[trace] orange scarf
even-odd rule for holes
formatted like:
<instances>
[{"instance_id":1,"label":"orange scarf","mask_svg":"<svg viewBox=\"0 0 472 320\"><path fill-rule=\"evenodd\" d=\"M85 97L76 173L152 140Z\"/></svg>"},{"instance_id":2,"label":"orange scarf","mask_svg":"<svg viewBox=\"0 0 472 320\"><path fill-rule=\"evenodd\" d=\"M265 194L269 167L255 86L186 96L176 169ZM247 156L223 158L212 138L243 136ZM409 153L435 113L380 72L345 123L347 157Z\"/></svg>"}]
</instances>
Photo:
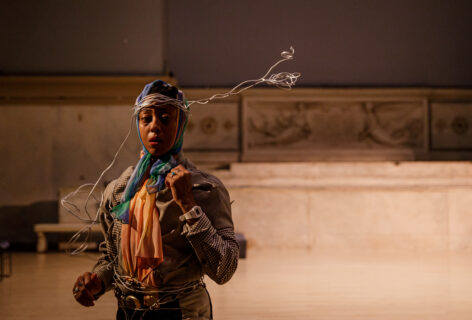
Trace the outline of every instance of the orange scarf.
<instances>
[{"instance_id":1,"label":"orange scarf","mask_svg":"<svg viewBox=\"0 0 472 320\"><path fill-rule=\"evenodd\" d=\"M129 216L129 224L122 224L121 235L122 267L126 274L147 285L156 287L157 285L153 275L153 271L163 260L163 254L161 232L159 217L159 212L155 204L156 193L149 194L146 189L147 179L140 190L135 195L130 203Z\"/></svg>"}]
</instances>

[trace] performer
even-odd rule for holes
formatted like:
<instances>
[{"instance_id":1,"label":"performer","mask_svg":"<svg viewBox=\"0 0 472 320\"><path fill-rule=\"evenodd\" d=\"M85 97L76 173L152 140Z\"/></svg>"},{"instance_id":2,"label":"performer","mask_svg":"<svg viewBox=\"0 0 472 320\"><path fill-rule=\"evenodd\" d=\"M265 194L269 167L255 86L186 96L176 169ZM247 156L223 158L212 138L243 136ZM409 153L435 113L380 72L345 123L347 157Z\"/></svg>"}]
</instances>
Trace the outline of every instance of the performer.
<instances>
[{"instance_id":1,"label":"performer","mask_svg":"<svg viewBox=\"0 0 472 320\"><path fill-rule=\"evenodd\" d=\"M237 267L239 250L235 237L228 192L217 178L196 168L181 152L184 132L189 112L182 91L160 80L147 84L136 100L135 111L139 136L143 147L142 156L135 168L130 167L106 187L99 214L105 240L100 246L101 255L93 269L78 277L73 287L73 296L83 306L93 306L95 300L112 288L118 301L117 319L212 319L211 301L202 278L205 274L220 285L231 279Z\"/></svg>"}]
</instances>

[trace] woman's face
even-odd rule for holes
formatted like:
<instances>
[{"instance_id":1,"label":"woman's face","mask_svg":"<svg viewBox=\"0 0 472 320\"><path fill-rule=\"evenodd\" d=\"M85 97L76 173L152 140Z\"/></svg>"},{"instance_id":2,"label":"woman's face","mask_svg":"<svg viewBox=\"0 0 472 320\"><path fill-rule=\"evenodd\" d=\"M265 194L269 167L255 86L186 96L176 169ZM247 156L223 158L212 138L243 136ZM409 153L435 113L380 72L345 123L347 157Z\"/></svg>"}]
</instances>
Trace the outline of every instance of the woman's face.
<instances>
[{"instance_id":1,"label":"woman's face","mask_svg":"<svg viewBox=\"0 0 472 320\"><path fill-rule=\"evenodd\" d=\"M163 106L150 107L142 109L139 114L139 130L142 142L149 153L156 157L166 154L173 146L178 126L177 121L178 111L176 107L163 105Z\"/></svg>"}]
</instances>

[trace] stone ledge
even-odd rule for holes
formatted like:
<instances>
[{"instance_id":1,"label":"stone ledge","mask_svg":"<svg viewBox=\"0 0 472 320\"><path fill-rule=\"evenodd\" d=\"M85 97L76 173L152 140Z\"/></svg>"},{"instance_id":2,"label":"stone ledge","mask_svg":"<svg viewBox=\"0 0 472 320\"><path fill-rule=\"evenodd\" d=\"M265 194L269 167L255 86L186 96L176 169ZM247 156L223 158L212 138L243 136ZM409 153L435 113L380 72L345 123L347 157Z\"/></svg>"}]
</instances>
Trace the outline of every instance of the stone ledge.
<instances>
[{"instance_id":1,"label":"stone ledge","mask_svg":"<svg viewBox=\"0 0 472 320\"><path fill-rule=\"evenodd\" d=\"M317 163L233 163L229 171L213 171L217 176L222 179L227 187L236 188L254 187L285 188L290 187L303 188L376 187L395 187L399 188L410 187L472 187L472 162L466 162L334 162L321 162Z\"/></svg>"}]
</instances>

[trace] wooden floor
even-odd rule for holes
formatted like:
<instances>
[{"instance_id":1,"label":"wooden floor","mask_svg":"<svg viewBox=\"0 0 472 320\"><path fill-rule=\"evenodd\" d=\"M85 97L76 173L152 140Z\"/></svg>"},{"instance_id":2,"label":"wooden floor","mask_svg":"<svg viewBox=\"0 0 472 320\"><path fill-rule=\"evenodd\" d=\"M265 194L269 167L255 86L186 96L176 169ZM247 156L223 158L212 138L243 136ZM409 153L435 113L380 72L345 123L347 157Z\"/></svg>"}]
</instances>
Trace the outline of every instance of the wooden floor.
<instances>
[{"instance_id":1,"label":"wooden floor","mask_svg":"<svg viewBox=\"0 0 472 320\"><path fill-rule=\"evenodd\" d=\"M365 256L341 254L323 254L304 251L253 251L248 251L248 258L241 261L234 278L227 285L219 286L207 279L214 306L215 319L373 319L377 320L392 319L472 319L472 255L412 256ZM96 258L96 254L88 253L74 258L61 253L14 253L13 258L13 276L0 282L0 319L113 319L116 309L114 297L110 292L97 302L95 307L87 308L80 306L72 298L71 287L77 275L89 269Z\"/></svg>"}]
</instances>

